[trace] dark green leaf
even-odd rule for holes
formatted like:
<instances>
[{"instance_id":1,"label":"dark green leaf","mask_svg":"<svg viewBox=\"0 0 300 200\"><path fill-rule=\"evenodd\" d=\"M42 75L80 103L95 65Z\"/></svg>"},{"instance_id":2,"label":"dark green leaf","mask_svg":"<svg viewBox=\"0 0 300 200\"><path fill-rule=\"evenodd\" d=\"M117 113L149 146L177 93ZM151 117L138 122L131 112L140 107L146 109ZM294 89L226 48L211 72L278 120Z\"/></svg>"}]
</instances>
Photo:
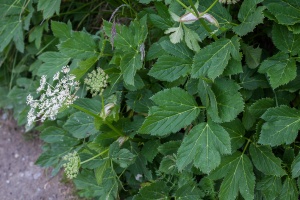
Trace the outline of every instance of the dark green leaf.
<instances>
[{"instance_id":1,"label":"dark green leaf","mask_svg":"<svg viewBox=\"0 0 300 200\"><path fill-rule=\"evenodd\" d=\"M151 200L166 200L170 199L168 197L169 187L164 182L160 181L152 183L140 189L139 194L135 196L134 196L133 200L146 200L144 199Z\"/></svg>"}]
</instances>

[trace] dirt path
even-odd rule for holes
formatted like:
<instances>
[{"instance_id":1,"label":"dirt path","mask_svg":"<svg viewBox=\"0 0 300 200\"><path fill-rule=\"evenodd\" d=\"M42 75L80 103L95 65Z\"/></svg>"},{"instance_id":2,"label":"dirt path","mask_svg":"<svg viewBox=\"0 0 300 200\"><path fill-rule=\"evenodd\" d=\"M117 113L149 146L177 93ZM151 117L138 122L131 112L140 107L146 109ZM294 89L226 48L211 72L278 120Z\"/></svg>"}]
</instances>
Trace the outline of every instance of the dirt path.
<instances>
[{"instance_id":1,"label":"dirt path","mask_svg":"<svg viewBox=\"0 0 300 200\"><path fill-rule=\"evenodd\" d=\"M0 199L3 200L74 200L79 198L72 195L73 189L59 182L61 178L57 176L53 178L48 175L46 170L34 165L34 163L41 151L41 142L36 138L28 138L24 137L24 129L20 128L16 128L15 122L9 118L9 114L0 112Z\"/></svg>"}]
</instances>

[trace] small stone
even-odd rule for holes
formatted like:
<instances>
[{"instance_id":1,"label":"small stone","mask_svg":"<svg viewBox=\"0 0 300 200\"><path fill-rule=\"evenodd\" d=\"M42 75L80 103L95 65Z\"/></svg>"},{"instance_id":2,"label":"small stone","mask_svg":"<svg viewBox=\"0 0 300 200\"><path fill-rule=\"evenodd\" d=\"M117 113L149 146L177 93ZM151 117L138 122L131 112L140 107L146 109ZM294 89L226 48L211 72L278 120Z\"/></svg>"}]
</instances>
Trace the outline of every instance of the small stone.
<instances>
[{"instance_id":1,"label":"small stone","mask_svg":"<svg viewBox=\"0 0 300 200\"><path fill-rule=\"evenodd\" d=\"M16 152L14 155L15 158L18 158L19 156L18 152L17 154Z\"/></svg>"},{"instance_id":2,"label":"small stone","mask_svg":"<svg viewBox=\"0 0 300 200\"><path fill-rule=\"evenodd\" d=\"M10 182L10 180L6 180L6 183L9 184Z\"/></svg>"}]
</instances>

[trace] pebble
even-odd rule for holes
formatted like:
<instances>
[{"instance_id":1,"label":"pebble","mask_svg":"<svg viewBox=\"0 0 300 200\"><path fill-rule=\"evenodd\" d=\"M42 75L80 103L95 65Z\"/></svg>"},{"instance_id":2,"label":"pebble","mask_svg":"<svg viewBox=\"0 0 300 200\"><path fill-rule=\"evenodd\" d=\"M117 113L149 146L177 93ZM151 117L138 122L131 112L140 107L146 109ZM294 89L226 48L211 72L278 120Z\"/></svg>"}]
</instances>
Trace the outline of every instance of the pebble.
<instances>
[{"instance_id":1,"label":"pebble","mask_svg":"<svg viewBox=\"0 0 300 200\"><path fill-rule=\"evenodd\" d=\"M14 156L16 158L20 157L19 156L19 154L15 153Z\"/></svg>"}]
</instances>

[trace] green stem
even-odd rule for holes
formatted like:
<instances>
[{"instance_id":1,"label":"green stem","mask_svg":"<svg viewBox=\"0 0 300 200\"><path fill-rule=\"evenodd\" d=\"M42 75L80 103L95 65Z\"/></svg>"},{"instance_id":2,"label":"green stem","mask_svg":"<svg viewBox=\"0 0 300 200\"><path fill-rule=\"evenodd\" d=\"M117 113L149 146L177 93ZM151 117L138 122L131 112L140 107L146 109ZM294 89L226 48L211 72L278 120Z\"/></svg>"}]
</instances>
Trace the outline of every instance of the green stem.
<instances>
[{"instance_id":1,"label":"green stem","mask_svg":"<svg viewBox=\"0 0 300 200\"><path fill-rule=\"evenodd\" d=\"M248 139L247 143L243 150L242 154L244 154L249 145L251 141L252 140Z\"/></svg>"},{"instance_id":2,"label":"green stem","mask_svg":"<svg viewBox=\"0 0 300 200\"><path fill-rule=\"evenodd\" d=\"M94 156L80 163L81 165L90 161L106 153L106 151L107 153L109 149L107 149Z\"/></svg>"}]
</instances>

